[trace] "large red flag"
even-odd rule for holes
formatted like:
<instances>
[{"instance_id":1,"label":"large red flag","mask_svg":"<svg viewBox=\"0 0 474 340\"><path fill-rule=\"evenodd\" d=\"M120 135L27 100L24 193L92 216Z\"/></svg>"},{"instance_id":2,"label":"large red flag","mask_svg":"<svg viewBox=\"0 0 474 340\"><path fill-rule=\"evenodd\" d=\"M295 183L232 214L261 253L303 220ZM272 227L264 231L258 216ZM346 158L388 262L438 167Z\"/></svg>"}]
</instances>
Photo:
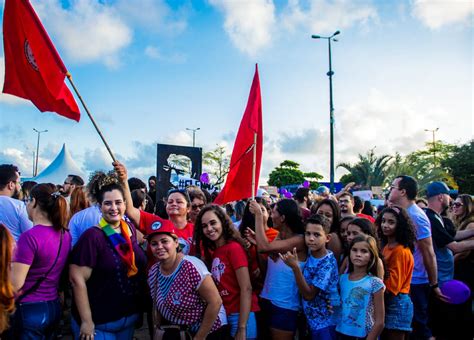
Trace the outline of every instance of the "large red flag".
<instances>
[{"instance_id":1,"label":"large red flag","mask_svg":"<svg viewBox=\"0 0 474 340\"><path fill-rule=\"evenodd\" d=\"M262 108L259 77L258 72L258 65L256 65L255 73L252 84L246 109L243 116L235 141L230 164L230 170L226 180L225 186L215 200L214 203L221 204L250 197L255 195L257 190L262 156L263 129L262 118ZM256 147L255 186L252 193L253 148ZM254 147L254 135L257 135L256 144Z\"/></svg>"},{"instance_id":2,"label":"large red flag","mask_svg":"<svg viewBox=\"0 0 474 340\"><path fill-rule=\"evenodd\" d=\"M50 111L74 120L79 121L80 117L80 111L70 91L64 82L67 70L29 1L25 0L5 0L3 23L3 35L5 59L5 79L3 92L30 100L41 112Z\"/></svg>"}]
</instances>

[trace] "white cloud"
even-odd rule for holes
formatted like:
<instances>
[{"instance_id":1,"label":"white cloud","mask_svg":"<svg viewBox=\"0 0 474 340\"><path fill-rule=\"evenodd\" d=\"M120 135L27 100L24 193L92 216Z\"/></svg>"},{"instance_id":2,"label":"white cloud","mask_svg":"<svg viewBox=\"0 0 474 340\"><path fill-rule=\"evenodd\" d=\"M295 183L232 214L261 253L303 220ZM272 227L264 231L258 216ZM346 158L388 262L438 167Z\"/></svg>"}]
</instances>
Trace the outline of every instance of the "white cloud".
<instances>
[{"instance_id":1,"label":"white cloud","mask_svg":"<svg viewBox=\"0 0 474 340\"><path fill-rule=\"evenodd\" d=\"M128 0L118 0L116 6L117 9L121 14L123 18L135 26L142 27L148 31L168 33L169 34L174 35L182 33L187 27L187 23L186 19L187 13L186 5L174 12L163 0L136 0L132 1Z\"/></svg>"},{"instance_id":2,"label":"white cloud","mask_svg":"<svg viewBox=\"0 0 474 340\"><path fill-rule=\"evenodd\" d=\"M412 15L419 20L425 25L431 29L437 29L445 25L455 24L458 23L470 25L472 26L474 11L474 3L470 0L413 0L412 5Z\"/></svg>"},{"instance_id":3,"label":"white cloud","mask_svg":"<svg viewBox=\"0 0 474 340\"><path fill-rule=\"evenodd\" d=\"M210 0L210 3L224 13L225 18L224 27L232 42L239 50L251 56L255 55L263 48L269 45L271 41L271 37L274 30L275 22L275 7L272 0L250 0L242 1L220 0Z\"/></svg>"},{"instance_id":4,"label":"white cloud","mask_svg":"<svg viewBox=\"0 0 474 340\"><path fill-rule=\"evenodd\" d=\"M72 1L70 7L66 9L61 6L60 2L53 0L40 1L35 1L34 6L43 21L45 26L58 40L59 45L63 48L69 58L78 62L84 62L101 61L109 67L116 67L120 65L120 59L119 55L120 51L131 43L132 39L132 31L120 17L118 11L113 7L105 5L93 0L80 0Z\"/></svg>"},{"instance_id":5,"label":"white cloud","mask_svg":"<svg viewBox=\"0 0 474 340\"><path fill-rule=\"evenodd\" d=\"M23 175L28 175L32 173L28 170L32 168L32 155L27 155L22 151L15 148L7 148L0 151L0 164L13 164L19 167L20 171Z\"/></svg>"},{"instance_id":6,"label":"white cloud","mask_svg":"<svg viewBox=\"0 0 474 340\"><path fill-rule=\"evenodd\" d=\"M4 103L13 105L24 104L28 105L32 105L31 102L21 98L7 94L2 93L0 92L0 99L0 103ZM4 57L0 57L0 91L2 90L3 89L5 73L5 62Z\"/></svg>"},{"instance_id":7,"label":"white cloud","mask_svg":"<svg viewBox=\"0 0 474 340\"><path fill-rule=\"evenodd\" d=\"M110 156L104 147L100 148L92 149L86 149L84 156L84 168L87 172L91 172L95 171L100 170L107 172L112 169L111 160ZM121 158L118 155L115 156L119 159Z\"/></svg>"},{"instance_id":8,"label":"white cloud","mask_svg":"<svg viewBox=\"0 0 474 340\"><path fill-rule=\"evenodd\" d=\"M179 53L175 53L167 54L161 52L157 47L152 45L148 45L145 49L144 54L149 57L149 58L158 60L172 63L179 64L186 62L187 59L185 55Z\"/></svg>"},{"instance_id":9,"label":"white cloud","mask_svg":"<svg viewBox=\"0 0 474 340\"><path fill-rule=\"evenodd\" d=\"M322 34L331 34L338 29L342 29L350 27L356 24L367 25L369 21L378 19L377 11L371 4L366 1L337 0L333 1L327 0L311 0L306 10L302 8L299 0L290 0L287 5L282 14L282 23L284 27L291 31L300 26L310 30L315 33Z\"/></svg>"},{"instance_id":10,"label":"white cloud","mask_svg":"<svg viewBox=\"0 0 474 340\"><path fill-rule=\"evenodd\" d=\"M372 88L367 96L335 112L335 166L342 162L352 163L358 161L358 154L364 154L369 150L375 147L375 154L380 155L385 154L394 155L397 151L403 155L423 148L426 142L431 142L431 133L424 130L441 127L436 136L437 140L443 140L443 136L449 136L456 132L456 124L448 113L448 109L430 104L416 98L402 98L385 93L378 89ZM330 156L329 137L329 126L322 129L303 129L289 133L281 132L274 135L265 143L262 170L262 178L267 179L269 174L281 161L288 159L300 163L302 171L315 171L323 175L328 181ZM342 169L336 169L336 180L346 172Z\"/></svg>"}]
</instances>

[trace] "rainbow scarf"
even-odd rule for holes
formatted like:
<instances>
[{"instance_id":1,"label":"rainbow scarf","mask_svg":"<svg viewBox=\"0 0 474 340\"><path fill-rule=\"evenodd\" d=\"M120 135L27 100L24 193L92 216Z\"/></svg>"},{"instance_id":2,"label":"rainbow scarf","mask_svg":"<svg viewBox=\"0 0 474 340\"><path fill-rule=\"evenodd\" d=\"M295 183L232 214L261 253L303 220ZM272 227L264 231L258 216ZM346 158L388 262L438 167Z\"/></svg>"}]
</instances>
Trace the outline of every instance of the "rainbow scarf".
<instances>
[{"instance_id":1,"label":"rainbow scarf","mask_svg":"<svg viewBox=\"0 0 474 340\"><path fill-rule=\"evenodd\" d=\"M120 227L121 233L116 232L111 225L109 225L102 217L99 223L99 225L106 235L111 242L117 252L128 269L127 276L129 277L133 276L137 274L138 270L135 264L135 255L133 251L132 244L130 237L130 231L128 226L126 222L122 220L120 222Z\"/></svg>"}]
</instances>

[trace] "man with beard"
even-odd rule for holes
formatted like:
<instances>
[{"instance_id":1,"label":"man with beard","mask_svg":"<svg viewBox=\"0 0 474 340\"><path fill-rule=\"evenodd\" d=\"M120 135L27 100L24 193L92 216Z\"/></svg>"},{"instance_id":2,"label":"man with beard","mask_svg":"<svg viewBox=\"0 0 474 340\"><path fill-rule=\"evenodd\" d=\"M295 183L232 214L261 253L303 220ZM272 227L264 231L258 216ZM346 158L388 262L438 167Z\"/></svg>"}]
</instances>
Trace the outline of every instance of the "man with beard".
<instances>
[{"instance_id":1,"label":"man with beard","mask_svg":"<svg viewBox=\"0 0 474 340\"><path fill-rule=\"evenodd\" d=\"M70 174L64 181L62 191L63 196L65 197L68 202L70 202L71 195L74 189L79 186L83 186L84 185L84 181L80 176L72 174Z\"/></svg>"},{"instance_id":2,"label":"man with beard","mask_svg":"<svg viewBox=\"0 0 474 340\"><path fill-rule=\"evenodd\" d=\"M4 224L9 230L15 240L17 242L21 234L33 226L31 221L29 220L25 204L18 199L21 191L20 173L19 172L18 167L10 164L2 164L0 167L0 222Z\"/></svg>"},{"instance_id":3,"label":"man with beard","mask_svg":"<svg viewBox=\"0 0 474 340\"><path fill-rule=\"evenodd\" d=\"M354 205L354 199L353 195L349 192L343 192L343 193L339 195L338 203L340 208L341 214L341 219L346 217L349 216L355 217L356 216L353 209Z\"/></svg>"}]
</instances>

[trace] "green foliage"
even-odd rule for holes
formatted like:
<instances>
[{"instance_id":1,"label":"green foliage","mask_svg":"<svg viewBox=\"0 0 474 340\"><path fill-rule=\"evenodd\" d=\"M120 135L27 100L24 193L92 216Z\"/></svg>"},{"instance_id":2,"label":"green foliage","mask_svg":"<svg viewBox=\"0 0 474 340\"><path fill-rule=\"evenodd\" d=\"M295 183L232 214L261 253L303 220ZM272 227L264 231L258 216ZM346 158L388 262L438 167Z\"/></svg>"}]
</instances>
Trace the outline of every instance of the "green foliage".
<instances>
[{"instance_id":1,"label":"green foliage","mask_svg":"<svg viewBox=\"0 0 474 340\"><path fill-rule=\"evenodd\" d=\"M268 184L272 186L280 187L285 185L296 184L300 184L304 182L305 178L304 174L299 168L299 164L295 162L289 160L285 160L269 174Z\"/></svg>"},{"instance_id":2,"label":"green foliage","mask_svg":"<svg viewBox=\"0 0 474 340\"><path fill-rule=\"evenodd\" d=\"M474 139L469 142L459 146L454 146L453 150L450 156L442 160L441 161L441 165L446 168L450 174L459 186L459 192L461 193L474 194Z\"/></svg>"},{"instance_id":3,"label":"green foliage","mask_svg":"<svg viewBox=\"0 0 474 340\"><path fill-rule=\"evenodd\" d=\"M389 168L389 173L387 177L387 183L390 183L396 177L400 175L406 175L414 177L417 180L420 190L418 195L423 196L427 186L430 182L437 181L445 181L450 187L457 188L457 184L444 166L440 166L438 162L444 163L442 162L451 155L456 146L438 141L434 149L432 143L426 143L426 149L418 150L411 153L404 157L397 153L392 163ZM434 157L433 150L436 150L436 158Z\"/></svg>"},{"instance_id":4,"label":"green foliage","mask_svg":"<svg viewBox=\"0 0 474 340\"><path fill-rule=\"evenodd\" d=\"M230 158L226 151L225 147L217 145L215 149L204 153L203 158L203 162L209 169L208 173L211 175L211 179L213 178L215 179L213 185L219 186L223 183L229 171L230 162Z\"/></svg>"},{"instance_id":5,"label":"green foliage","mask_svg":"<svg viewBox=\"0 0 474 340\"><path fill-rule=\"evenodd\" d=\"M304 175L305 179L309 181L310 185L309 189L310 188L312 190L316 190L319 186L318 180L322 179L323 177L323 176L316 172L306 172L308 173L304 173Z\"/></svg>"},{"instance_id":6,"label":"green foliage","mask_svg":"<svg viewBox=\"0 0 474 340\"><path fill-rule=\"evenodd\" d=\"M355 177L350 173L342 175L339 181L345 185L347 185L349 183L354 182L355 184Z\"/></svg>"},{"instance_id":7,"label":"green foliage","mask_svg":"<svg viewBox=\"0 0 474 340\"><path fill-rule=\"evenodd\" d=\"M353 165L349 163L341 163L336 167L341 167L349 171L352 177L352 181L360 185L365 188L369 189L373 186L382 186L386 181L388 172L389 162L393 157L389 155L384 155L377 157L374 152L375 147L369 151L364 155L359 154L359 161Z\"/></svg>"}]
</instances>

